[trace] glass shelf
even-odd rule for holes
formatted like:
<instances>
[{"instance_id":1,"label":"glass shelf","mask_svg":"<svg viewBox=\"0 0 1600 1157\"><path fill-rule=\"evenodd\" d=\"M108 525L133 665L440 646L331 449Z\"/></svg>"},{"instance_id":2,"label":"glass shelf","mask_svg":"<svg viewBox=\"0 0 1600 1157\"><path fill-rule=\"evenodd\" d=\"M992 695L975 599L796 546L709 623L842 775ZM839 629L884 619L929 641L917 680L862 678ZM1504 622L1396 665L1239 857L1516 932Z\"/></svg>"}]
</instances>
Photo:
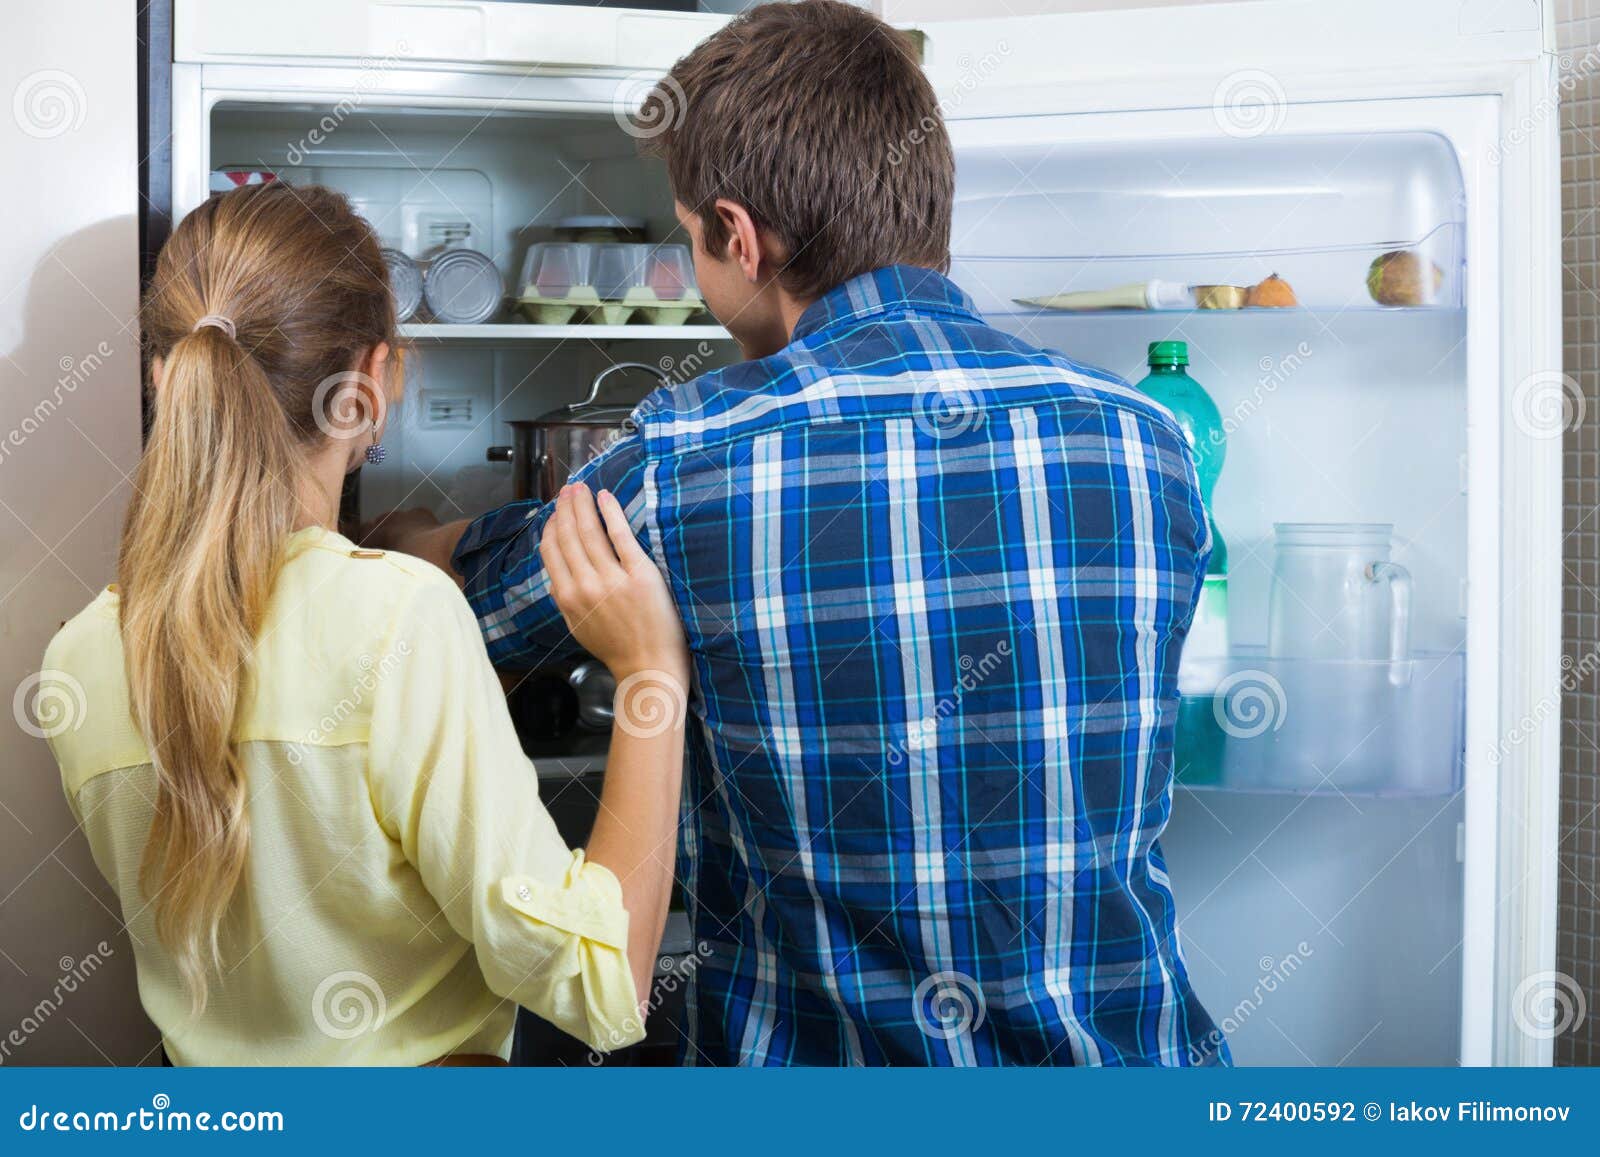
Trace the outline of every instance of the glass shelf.
<instances>
[{"instance_id":1,"label":"glass shelf","mask_svg":"<svg viewBox=\"0 0 1600 1157\"><path fill-rule=\"evenodd\" d=\"M1176 729L1175 762L1178 786L1194 789L1373 796L1439 796L1452 794L1460 789L1463 742L1464 656L1460 653L1420 653L1404 662L1270 659L1262 652L1244 650L1184 673L1192 692L1181 697ZM1195 685L1214 688L1211 694L1192 694Z\"/></svg>"},{"instance_id":2,"label":"glass shelf","mask_svg":"<svg viewBox=\"0 0 1600 1157\"><path fill-rule=\"evenodd\" d=\"M1236 251L1129 254L1108 253L1055 256L1020 256L956 255L952 261L952 277L975 298L981 311L994 315L1067 316L1119 314L1139 315L1148 312L1201 313L1232 317L1276 315L1301 310L1334 313L1359 310L1390 313L1459 309L1463 299L1462 227L1447 221L1417 239L1367 242L1337 246ZM1184 286L1253 286L1274 273L1290 285L1298 305L1286 308L1254 307L1224 310L1181 309L1166 311L1135 309L1057 310L1028 300L1087 291L1100 291L1157 280ZM1418 276L1410 277L1412 296L1375 299L1368 286L1368 272L1381 256L1402 252L1412 254Z\"/></svg>"},{"instance_id":3,"label":"glass shelf","mask_svg":"<svg viewBox=\"0 0 1600 1157\"><path fill-rule=\"evenodd\" d=\"M427 323L404 323L399 327L401 336L412 341L517 344L531 342L552 342L570 340L608 341L730 341L730 335L721 326L692 324L675 326L633 325L546 325L492 322L474 325L462 325Z\"/></svg>"}]
</instances>

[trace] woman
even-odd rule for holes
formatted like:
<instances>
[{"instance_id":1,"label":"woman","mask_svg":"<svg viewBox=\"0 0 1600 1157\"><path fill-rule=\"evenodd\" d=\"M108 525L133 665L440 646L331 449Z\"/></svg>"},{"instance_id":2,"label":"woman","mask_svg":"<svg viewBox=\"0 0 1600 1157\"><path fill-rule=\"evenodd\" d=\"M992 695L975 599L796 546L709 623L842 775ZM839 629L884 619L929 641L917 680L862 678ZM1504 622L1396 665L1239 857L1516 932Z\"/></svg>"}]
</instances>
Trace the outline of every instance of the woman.
<instances>
[{"instance_id":1,"label":"woman","mask_svg":"<svg viewBox=\"0 0 1600 1157\"><path fill-rule=\"evenodd\" d=\"M618 728L588 849L568 850L543 806L468 605L452 578L407 555L359 550L334 530L343 480L380 439L388 382L398 382L394 315L376 238L339 193L271 184L229 192L189 214L163 249L141 318L151 349L154 417L122 538L117 583L59 631L45 658L49 678L81 684L85 724L53 739L67 794L102 871L117 891L134 948L141 998L175 1064L413 1064L507 1055L518 1003L600 1050L641 1038L642 1008L670 894L682 753L682 722L646 739ZM662 579L636 543L615 500L602 494L603 527L587 489L565 494L544 543L557 598L578 640L622 678L658 679L680 697L688 679L686 645ZM355 411L378 416L352 430L334 419Z\"/></svg>"}]
</instances>

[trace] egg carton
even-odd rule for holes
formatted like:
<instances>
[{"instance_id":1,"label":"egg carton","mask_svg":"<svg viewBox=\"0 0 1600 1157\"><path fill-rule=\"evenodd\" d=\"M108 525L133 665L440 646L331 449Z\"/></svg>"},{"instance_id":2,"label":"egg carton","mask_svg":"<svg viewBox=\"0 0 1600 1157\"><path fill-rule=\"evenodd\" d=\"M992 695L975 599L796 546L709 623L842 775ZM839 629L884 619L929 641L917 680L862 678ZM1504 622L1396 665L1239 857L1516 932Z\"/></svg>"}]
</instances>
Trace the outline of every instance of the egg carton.
<instances>
[{"instance_id":1,"label":"egg carton","mask_svg":"<svg viewBox=\"0 0 1600 1157\"><path fill-rule=\"evenodd\" d=\"M521 314L533 323L548 325L589 324L615 326L638 323L648 325L669 326L682 325L705 308L703 300L697 297L662 299L649 288L636 288L627 292L621 300L601 300L592 287L575 287L563 296L551 296L527 292L516 300Z\"/></svg>"}]
</instances>

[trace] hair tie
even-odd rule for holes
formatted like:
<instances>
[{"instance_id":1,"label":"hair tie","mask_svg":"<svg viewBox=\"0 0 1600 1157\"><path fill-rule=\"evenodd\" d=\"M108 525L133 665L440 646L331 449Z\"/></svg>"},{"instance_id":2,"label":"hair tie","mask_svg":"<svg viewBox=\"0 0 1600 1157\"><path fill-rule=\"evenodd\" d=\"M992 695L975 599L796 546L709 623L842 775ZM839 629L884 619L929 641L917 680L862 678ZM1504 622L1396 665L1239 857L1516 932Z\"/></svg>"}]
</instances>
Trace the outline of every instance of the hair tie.
<instances>
[{"instance_id":1,"label":"hair tie","mask_svg":"<svg viewBox=\"0 0 1600 1157\"><path fill-rule=\"evenodd\" d=\"M196 332L205 327L214 327L223 331L230 340L236 340L236 327L234 322L225 316L217 314L208 314L203 316L195 323L191 332Z\"/></svg>"}]
</instances>

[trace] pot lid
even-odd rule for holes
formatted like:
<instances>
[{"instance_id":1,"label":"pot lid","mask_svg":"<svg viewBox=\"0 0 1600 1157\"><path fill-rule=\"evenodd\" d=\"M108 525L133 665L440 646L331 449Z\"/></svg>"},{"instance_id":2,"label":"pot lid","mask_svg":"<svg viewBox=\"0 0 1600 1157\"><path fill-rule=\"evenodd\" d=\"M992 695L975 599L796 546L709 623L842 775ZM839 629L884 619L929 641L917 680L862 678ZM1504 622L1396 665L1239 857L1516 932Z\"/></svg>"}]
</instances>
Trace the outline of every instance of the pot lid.
<instances>
[{"instance_id":1,"label":"pot lid","mask_svg":"<svg viewBox=\"0 0 1600 1157\"><path fill-rule=\"evenodd\" d=\"M540 427L573 426L577 427L616 426L631 417L635 404L592 404L577 410L570 410L564 406L548 412L535 419L527 420L508 420L507 424L513 427Z\"/></svg>"}]
</instances>

